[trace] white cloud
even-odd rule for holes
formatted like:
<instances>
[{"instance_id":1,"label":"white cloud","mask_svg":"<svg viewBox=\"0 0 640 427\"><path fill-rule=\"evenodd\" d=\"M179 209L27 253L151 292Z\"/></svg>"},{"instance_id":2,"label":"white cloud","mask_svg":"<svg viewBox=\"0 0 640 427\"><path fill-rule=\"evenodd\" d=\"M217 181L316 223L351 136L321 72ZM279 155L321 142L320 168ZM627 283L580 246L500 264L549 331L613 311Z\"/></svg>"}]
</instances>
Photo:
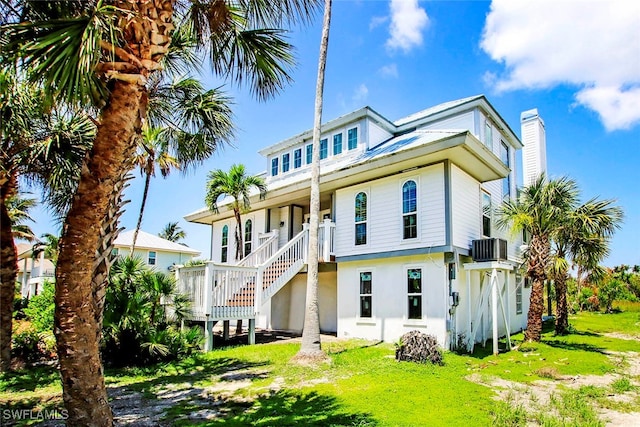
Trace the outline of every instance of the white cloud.
<instances>
[{"instance_id":1,"label":"white cloud","mask_svg":"<svg viewBox=\"0 0 640 427\"><path fill-rule=\"evenodd\" d=\"M481 45L490 57L506 66L504 74L495 76L487 73L485 81L493 81L496 90L501 91L529 88L548 88L565 83L578 86L576 102L597 112L608 130L628 128L640 122L640 2L619 0L564 1L550 0L525 1L503 0L494 0L486 20Z\"/></svg>"},{"instance_id":2,"label":"white cloud","mask_svg":"<svg viewBox=\"0 0 640 427\"><path fill-rule=\"evenodd\" d=\"M372 30L385 23L388 21L388 17L384 16L382 17L373 17L370 22L369 26L369 30Z\"/></svg>"},{"instance_id":3,"label":"white cloud","mask_svg":"<svg viewBox=\"0 0 640 427\"><path fill-rule=\"evenodd\" d=\"M397 78L399 75L398 71L397 66L395 63L391 63L380 68L378 71L383 77Z\"/></svg>"},{"instance_id":4,"label":"white cloud","mask_svg":"<svg viewBox=\"0 0 640 427\"><path fill-rule=\"evenodd\" d=\"M419 7L417 0L390 0L391 22L389 28L390 36L386 43L387 47L392 50L400 49L407 53L413 48L421 45L423 40L422 35L422 31L427 27L429 20L427 13L423 8Z\"/></svg>"},{"instance_id":5,"label":"white cloud","mask_svg":"<svg viewBox=\"0 0 640 427\"><path fill-rule=\"evenodd\" d=\"M365 103L368 96L368 90L367 86L363 83L358 86L355 90L352 96L352 100L353 104L360 105Z\"/></svg>"}]
</instances>

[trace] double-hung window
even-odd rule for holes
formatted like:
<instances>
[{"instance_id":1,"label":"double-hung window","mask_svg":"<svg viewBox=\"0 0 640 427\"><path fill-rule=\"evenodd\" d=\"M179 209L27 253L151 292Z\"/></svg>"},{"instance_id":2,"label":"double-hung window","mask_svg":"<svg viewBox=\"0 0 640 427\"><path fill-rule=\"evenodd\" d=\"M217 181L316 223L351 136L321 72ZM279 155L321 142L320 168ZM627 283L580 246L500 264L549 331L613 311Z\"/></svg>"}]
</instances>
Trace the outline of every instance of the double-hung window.
<instances>
[{"instance_id":1,"label":"double-hung window","mask_svg":"<svg viewBox=\"0 0 640 427\"><path fill-rule=\"evenodd\" d=\"M501 140L500 153L501 159L506 166L510 169L510 157L509 148L505 142ZM502 180L502 186L503 200L508 200L510 197L510 173L507 177Z\"/></svg>"},{"instance_id":2,"label":"double-hung window","mask_svg":"<svg viewBox=\"0 0 640 427\"><path fill-rule=\"evenodd\" d=\"M491 200L491 196L489 193L482 191L482 232L483 236L487 237L491 237L491 219L492 211Z\"/></svg>"},{"instance_id":3,"label":"double-hung window","mask_svg":"<svg viewBox=\"0 0 640 427\"><path fill-rule=\"evenodd\" d=\"M313 149L313 144L309 144L307 145L306 146L306 164L310 164L312 163Z\"/></svg>"},{"instance_id":4,"label":"double-hung window","mask_svg":"<svg viewBox=\"0 0 640 427\"><path fill-rule=\"evenodd\" d=\"M249 219L245 222L244 239L244 256L246 256L250 254L252 249L252 221L253 220Z\"/></svg>"},{"instance_id":5,"label":"double-hung window","mask_svg":"<svg viewBox=\"0 0 640 427\"><path fill-rule=\"evenodd\" d=\"M148 265L156 265L156 252L154 251L149 251L148 254Z\"/></svg>"},{"instance_id":6,"label":"double-hung window","mask_svg":"<svg viewBox=\"0 0 640 427\"><path fill-rule=\"evenodd\" d=\"M272 159L271 164L271 175L273 176L277 176L278 174L279 167L278 160L279 160L278 157L276 157Z\"/></svg>"},{"instance_id":7,"label":"double-hung window","mask_svg":"<svg viewBox=\"0 0 640 427\"><path fill-rule=\"evenodd\" d=\"M282 172L284 173L289 171L290 165L290 154L288 153L286 153L282 155Z\"/></svg>"},{"instance_id":8,"label":"double-hung window","mask_svg":"<svg viewBox=\"0 0 640 427\"><path fill-rule=\"evenodd\" d=\"M360 314L359 312L361 318L372 318L372 272L368 271L366 272L360 272Z\"/></svg>"},{"instance_id":9,"label":"double-hung window","mask_svg":"<svg viewBox=\"0 0 640 427\"><path fill-rule=\"evenodd\" d=\"M367 242L367 193L361 192L356 195L355 200L355 245L365 245Z\"/></svg>"},{"instance_id":10,"label":"double-hung window","mask_svg":"<svg viewBox=\"0 0 640 427\"><path fill-rule=\"evenodd\" d=\"M294 169L297 169L301 167L302 163L302 149L300 148L295 150L294 151Z\"/></svg>"},{"instance_id":11,"label":"double-hung window","mask_svg":"<svg viewBox=\"0 0 640 427\"><path fill-rule=\"evenodd\" d=\"M403 239L411 239L417 237L417 185L415 181L409 180L403 184L402 191Z\"/></svg>"},{"instance_id":12,"label":"double-hung window","mask_svg":"<svg viewBox=\"0 0 640 427\"><path fill-rule=\"evenodd\" d=\"M227 262L228 256L228 226L224 225L222 229L221 244L221 262Z\"/></svg>"},{"instance_id":13,"label":"double-hung window","mask_svg":"<svg viewBox=\"0 0 640 427\"><path fill-rule=\"evenodd\" d=\"M406 270L407 274L407 284L408 306L408 319L422 319L422 268L410 268Z\"/></svg>"},{"instance_id":14,"label":"double-hung window","mask_svg":"<svg viewBox=\"0 0 640 427\"><path fill-rule=\"evenodd\" d=\"M337 155L341 154L342 150L342 133L340 133L333 136L333 155Z\"/></svg>"},{"instance_id":15,"label":"double-hung window","mask_svg":"<svg viewBox=\"0 0 640 427\"><path fill-rule=\"evenodd\" d=\"M328 157L328 140L326 139L322 139L320 142L320 158L321 160L324 159Z\"/></svg>"},{"instance_id":16,"label":"double-hung window","mask_svg":"<svg viewBox=\"0 0 640 427\"><path fill-rule=\"evenodd\" d=\"M348 150L352 150L356 148L358 143L358 129L356 128L352 128L348 130Z\"/></svg>"}]
</instances>

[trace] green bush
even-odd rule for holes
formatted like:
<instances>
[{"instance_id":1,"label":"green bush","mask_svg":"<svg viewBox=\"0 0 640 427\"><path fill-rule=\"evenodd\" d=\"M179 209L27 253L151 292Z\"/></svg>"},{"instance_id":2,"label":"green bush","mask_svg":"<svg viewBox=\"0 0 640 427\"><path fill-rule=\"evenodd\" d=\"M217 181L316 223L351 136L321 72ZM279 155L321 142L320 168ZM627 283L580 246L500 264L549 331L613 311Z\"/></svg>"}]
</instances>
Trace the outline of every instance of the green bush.
<instances>
[{"instance_id":1,"label":"green bush","mask_svg":"<svg viewBox=\"0 0 640 427\"><path fill-rule=\"evenodd\" d=\"M43 289L41 293L32 297L24 310L25 315L29 318L37 333L48 332L52 332L53 330L55 306L55 288L54 284L46 280L43 285Z\"/></svg>"}]
</instances>

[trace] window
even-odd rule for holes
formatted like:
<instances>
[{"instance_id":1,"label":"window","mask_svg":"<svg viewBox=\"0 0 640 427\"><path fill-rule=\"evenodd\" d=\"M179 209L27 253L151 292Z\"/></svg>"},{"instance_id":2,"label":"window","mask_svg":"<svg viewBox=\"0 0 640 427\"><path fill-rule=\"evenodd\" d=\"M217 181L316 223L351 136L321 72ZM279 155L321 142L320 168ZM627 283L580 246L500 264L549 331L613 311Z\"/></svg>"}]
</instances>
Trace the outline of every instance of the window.
<instances>
[{"instance_id":1,"label":"window","mask_svg":"<svg viewBox=\"0 0 640 427\"><path fill-rule=\"evenodd\" d=\"M367 242L367 193L361 192L356 195L355 200L355 245L365 245Z\"/></svg>"},{"instance_id":2,"label":"window","mask_svg":"<svg viewBox=\"0 0 640 427\"><path fill-rule=\"evenodd\" d=\"M501 159L506 166L510 168L509 148L505 142L501 141L500 153ZM510 197L510 173L507 177L502 180L502 188L503 200L508 200Z\"/></svg>"},{"instance_id":3,"label":"window","mask_svg":"<svg viewBox=\"0 0 640 427\"><path fill-rule=\"evenodd\" d=\"M294 169L297 169L301 167L302 163L302 149L300 148L301 149L296 149L294 152Z\"/></svg>"},{"instance_id":4,"label":"window","mask_svg":"<svg viewBox=\"0 0 640 427\"><path fill-rule=\"evenodd\" d=\"M493 145L492 126L488 119L485 123L485 138L484 142L487 147L492 151Z\"/></svg>"},{"instance_id":5,"label":"window","mask_svg":"<svg viewBox=\"0 0 640 427\"><path fill-rule=\"evenodd\" d=\"M273 176L277 176L278 174L279 165L278 164L278 158L276 157L277 158L273 158L271 164L271 175Z\"/></svg>"},{"instance_id":6,"label":"window","mask_svg":"<svg viewBox=\"0 0 640 427\"><path fill-rule=\"evenodd\" d=\"M229 226L225 225L222 230L221 249L221 262L227 262L228 248L228 227Z\"/></svg>"},{"instance_id":7,"label":"window","mask_svg":"<svg viewBox=\"0 0 640 427\"><path fill-rule=\"evenodd\" d=\"M342 133L333 136L333 155L336 155L341 154L342 150Z\"/></svg>"},{"instance_id":8,"label":"window","mask_svg":"<svg viewBox=\"0 0 640 427\"><path fill-rule=\"evenodd\" d=\"M249 219L245 222L244 239L244 256L246 256L250 254L252 249L252 221L253 220Z\"/></svg>"},{"instance_id":9,"label":"window","mask_svg":"<svg viewBox=\"0 0 640 427\"><path fill-rule=\"evenodd\" d=\"M516 303L516 314L522 314L523 310L522 305L523 300L522 302L523 295L522 290L523 282L522 277L520 274L516 274L516 291L515 295Z\"/></svg>"},{"instance_id":10,"label":"window","mask_svg":"<svg viewBox=\"0 0 640 427\"><path fill-rule=\"evenodd\" d=\"M372 318L372 272L360 272L360 317L365 318Z\"/></svg>"},{"instance_id":11,"label":"window","mask_svg":"<svg viewBox=\"0 0 640 427\"><path fill-rule=\"evenodd\" d=\"M422 319L422 273L420 268L412 268L407 270L407 282L408 304L408 319Z\"/></svg>"},{"instance_id":12,"label":"window","mask_svg":"<svg viewBox=\"0 0 640 427\"><path fill-rule=\"evenodd\" d=\"M306 164L311 164L312 162L313 149L313 145L312 144L308 144L306 147Z\"/></svg>"},{"instance_id":13,"label":"window","mask_svg":"<svg viewBox=\"0 0 640 427\"><path fill-rule=\"evenodd\" d=\"M111 252L111 256L115 258L116 257L119 255L119 249L117 248L113 248Z\"/></svg>"},{"instance_id":14,"label":"window","mask_svg":"<svg viewBox=\"0 0 640 427\"><path fill-rule=\"evenodd\" d=\"M491 237L491 210L492 212L491 203L491 195L485 192L482 192L482 232L483 236L487 237Z\"/></svg>"},{"instance_id":15,"label":"window","mask_svg":"<svg viewBox=\"0 0 640 427\"><path fill-rule=\"evenodd\" d=\"M290 153L286 153L282 155L282 172L284 173L289 171L290 165Z\"/></svg>"},{"instance_id":16,"label":"window","mask_svg":"<svg viewBox=\"0 0 640 427\"><path fill-rule=\"evenodd\" d=\"M156 252L154 251L149 251L148 254L148 265L156 265Z\"/></svg>"},{"instance_id":17,"label":"window","mask_svg":"<svg viewBox=\"0 0 640 427\"><path fill-rule=\"evenodd\" d=\"M320 142L320 158L321 160L324 159L328 157L328 140L326 139L322 139Z\"/></svg>"},{"instance_id":18,"label":"window","mask_svg":"<svg viewBox=\"0 0 640 427\"><path fill-rule=\"evenodd\" d=\"M414 180L410 180L405 182L402 188L402 201L403 223L403 239L417 238L417 186Z\"/></svg>"},{"instance_id":19,"label":"window","mask_svg":"<svg viewBox=\"0 0 640 427\"><path fill-rule=\"evenodd\" d=\"M348 150L352 150L356 148L358 143L358 132L357 134L358 129L357 128L353 128L348 130Z\"/></svg>"}]
</instances>

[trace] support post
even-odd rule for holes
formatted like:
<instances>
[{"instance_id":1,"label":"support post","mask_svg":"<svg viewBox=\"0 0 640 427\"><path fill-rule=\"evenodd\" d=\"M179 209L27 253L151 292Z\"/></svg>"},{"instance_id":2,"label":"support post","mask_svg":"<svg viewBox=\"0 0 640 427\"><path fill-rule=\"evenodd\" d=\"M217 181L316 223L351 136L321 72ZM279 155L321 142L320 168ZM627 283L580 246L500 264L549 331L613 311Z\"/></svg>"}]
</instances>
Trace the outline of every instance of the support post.
<instances>
[{"instance_id":1,"label":"support post","mask_svg":"<svg viewBox=\"0 0 640 427\"><path fill-rule=\"evenodd\" d=\"M253 319L249 319L248 336L248 344L251 345L255 344L255 318Z\"/></svg>"},{"instance_id":2,"label":"support post","mask_svg":"<svg viewBox=\"0 0 640 427\"><path fill-rule=\"evenodd\" d=\"M498 298L498 284L497 271L494 267L491 274L491 299L493 339L493 354L497 356L499 352L498 345L498 316L497 312Z\"/></svg>"},{"instance_id":3,"label":"support post","mask_svg":"<svg viewBox=\"0 0 640 427\"><path fill-rule=\"evenodd\" d=\"M205 351L212 351L213 347L213 323L209 318L209 314L206 314L205 327Z\"/></svg>"},{"instance_id":4,"label":"support post","mask_svg":"<svg viewBox=\"0 0 640 427\"><path fill-rule=\"evenodd\" d=\"M467 294L466 298L467 302L467 313L468 317L467 321L468 325L467 330L468 337L467 349L470 353L473 349L473 344L472 340L475 335L472 330L472 313L471 300L472 302L471 295L471 270L467 269L466 272L467 290Z\"/></svg>"},{"instance_id":5,"label":"support post","mask_svg":"<svg viewBox=\"0 0 640 427\"><path fill-rule=\"evenodd\" d=\"M223 338L225 341L229 340L229 336L230 322L229 320L224 320L223 323Z\"/></svg>"}]
</instances>

